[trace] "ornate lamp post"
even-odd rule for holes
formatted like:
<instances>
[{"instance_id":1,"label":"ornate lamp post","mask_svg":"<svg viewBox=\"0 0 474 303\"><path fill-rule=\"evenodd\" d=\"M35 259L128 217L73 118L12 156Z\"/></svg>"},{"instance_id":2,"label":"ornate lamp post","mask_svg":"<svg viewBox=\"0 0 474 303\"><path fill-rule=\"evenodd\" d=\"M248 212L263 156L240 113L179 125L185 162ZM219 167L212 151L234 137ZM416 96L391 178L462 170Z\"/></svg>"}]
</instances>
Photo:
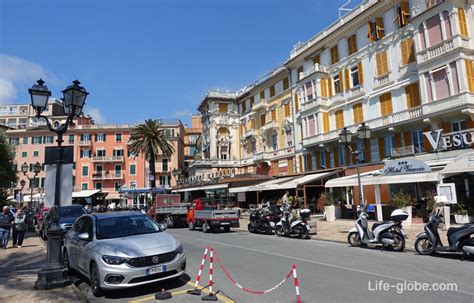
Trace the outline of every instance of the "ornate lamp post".
<instances>
[{"instance_id":1,"label":"ornate lamp post","mask_svg":"<svg viewBox=\"0 0 474 303\"><path fill-rule=\"evenodd\" d=\"M28 165L25 161L21 166L21 171L28 180L29 181L30 193L30 202L32 205L33 199L33 193L34 181L39 173L41 172L42 166L39 162L36 162L33 166L33 168L34 176L30 178L27 173L28 171L29 166ZM26 183L23 179L22 181Z\"/></svg>"},{"instance_id":2,"label":"ornate lamp post","mask_svg":"<svg viewBox=\"0 0 474 303\"><path fill-rule=\"evenodd\" d=\"M345 127L338 133L340 140L350 152L352 154L356 156L356 166L355 164L357 174L358 184L358 192L359 204L362 208L364 205L362 194L362 187L359 167L361 162L359 155L360 151L356 150L354 152L350 144L352 141L353 133ZM362 152L363 152L365 145L366 140L370 139L371 131L370 127L363 122L357 130L358 139L362 141Z\"/></svg>"},{"instance_id":3,"label":"ornate lamp post","mask_svg":"<svg viewBox=\"0 0 474 303\"><path fill-rule=\"evenodd\" d=\"M20 182L20 191L19 189L20 195L21 203L23 202L23 198L22 191L24 188L26 184L26 181L22 179Z\"/></svg>"},{"instance_id":4,"label":"ornate lamp post","mask_svg":"<svg viewBox=\"0 0 474 303\"><path fill-rule=\"evenodd\" d=\"M35 288L40 289L47 289L64 286L70 283L67 270L64 265L62 259L62 248L63 234L61 229L58 224L59 218L59 209L61 198L61 173L63 161L63 136L75 118L81 114L88 94L84 87L80 86L80 82L76 80L62 91L63 95L62 99L67 119L65 123L53 127L47 117L41 114L47 107L47 103L51 93L41 78L29 90L32 106L36 112L36 117L44 119L50 131L56 133L57 137L58 155L55 162L56 166L55 185L54 206L51 210L51 226L48 230L47 266L38 273L38 279L35 284Z\"/></svg>"}]
</instances>

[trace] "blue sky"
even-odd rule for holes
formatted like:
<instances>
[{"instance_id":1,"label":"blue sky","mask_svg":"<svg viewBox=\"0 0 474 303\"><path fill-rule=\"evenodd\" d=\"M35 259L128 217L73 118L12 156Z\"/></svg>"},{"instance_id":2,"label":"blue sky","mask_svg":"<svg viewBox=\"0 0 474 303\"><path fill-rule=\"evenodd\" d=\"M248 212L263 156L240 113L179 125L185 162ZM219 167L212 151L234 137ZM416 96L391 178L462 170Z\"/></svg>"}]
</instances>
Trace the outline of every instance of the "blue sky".
<instances>
[{"instance_id":1,"label":"blue sky","mask_svg":"<svg viewBox=\"0 0 474 303\"><path fill-rule=\"evenodd\" d=\"M29 103L28 88L41 76L55 96L60 97L60 92L74 79L78 78L90 93L85 109L101 123L136 123L148 118L178 118L188 123L191 114L196 112L197 106L207 91L215 88L234 90L252 82L288 58L291 48L299 41L305 41L338 18L338 8L347 0L79 0L0 0L0 103ZM354 0L350 8L360 1Z\"/></svg>"}]
</instances>

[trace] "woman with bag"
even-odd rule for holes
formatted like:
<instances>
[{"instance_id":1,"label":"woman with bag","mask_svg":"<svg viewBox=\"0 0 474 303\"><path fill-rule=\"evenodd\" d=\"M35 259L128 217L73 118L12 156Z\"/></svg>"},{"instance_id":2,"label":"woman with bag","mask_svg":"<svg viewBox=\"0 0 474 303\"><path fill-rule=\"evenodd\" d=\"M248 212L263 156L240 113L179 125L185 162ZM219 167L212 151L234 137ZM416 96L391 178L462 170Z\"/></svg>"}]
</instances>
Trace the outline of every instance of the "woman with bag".
<instances>
[{"instance_id":1,"label":"woman with bag","mask_svg":"<svg viewBox=\"0 0 474 303\"><path fill-rule=\"evenodd\" d=\"M13 232L13 247L17 247L21 248L21 246L23 243L24 236L26 232L27 228L26 216L23 212L21 208L19 208L16 213L14 217Z\"/></svg>"}]
</instances>

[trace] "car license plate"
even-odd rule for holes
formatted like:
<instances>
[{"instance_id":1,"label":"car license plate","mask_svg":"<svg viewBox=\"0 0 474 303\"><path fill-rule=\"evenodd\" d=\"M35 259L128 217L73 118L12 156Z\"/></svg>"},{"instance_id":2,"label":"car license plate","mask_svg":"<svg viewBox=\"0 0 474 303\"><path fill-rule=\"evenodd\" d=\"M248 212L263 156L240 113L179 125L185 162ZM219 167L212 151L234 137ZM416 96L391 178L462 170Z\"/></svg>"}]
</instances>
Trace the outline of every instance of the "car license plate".
<instances>
[{"instance_id":1,"label":"car license plate","mask_svg":"<svg viewBox=\"0 0 474 303\"><path fill-rule=\"evenodd\" d=\"M158 273L166 272L166 265L161 266L155 267L154 267L147 269L147 275L150 275Z\"/></svg>"},{"instance_id":2,"label":"car license plate","mask_svg":"<svg viewBox=\"0 0 474 303\"><path fill-rule=\"evenodd\" d=\"M229 222L222 222L221 225L228 225L231 223Z\"/></svg>"}]
</instances>

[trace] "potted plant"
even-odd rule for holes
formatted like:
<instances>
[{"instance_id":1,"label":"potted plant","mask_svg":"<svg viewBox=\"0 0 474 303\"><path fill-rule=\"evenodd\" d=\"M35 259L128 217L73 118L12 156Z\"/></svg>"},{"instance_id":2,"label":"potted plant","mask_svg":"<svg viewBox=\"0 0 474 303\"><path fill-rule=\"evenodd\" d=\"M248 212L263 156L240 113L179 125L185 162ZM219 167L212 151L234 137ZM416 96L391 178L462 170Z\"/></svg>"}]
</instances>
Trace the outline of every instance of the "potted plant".
<instances>
[{"instance_id":1,"label":"potted plant","mask_svg":"<svg viewBox=\"0 0 474 303\"><path fill-rule=\"evenodd\" d=\"M437 192L435 191L427 191L425 195L426 208L424 209L423 210L423 222L426 223L429 221L429 217L435 206L436 202L435 196L436 197L437 196Z\"/></svg>"},{"instance_id":2,"label":"potted plant","mask_svg":"<svg viewBox=\"0 0 474 303\"><path fill-rule=\"evenodd\" d=\"M412 207L414 203L415 202L413 197L402 189L397 193L393 194L393 195L390 200L390 204L395 208L405 210L409 215L409 216L405 222L405 223L409 225L412 224Z\"/></svg>"},{"instance_id":3,"label":"potted plant","mask_svg":"<svg viewBox=\"0 0 474 303\"><path fill-rule=\"evenodd\" d=\"M335 206L334 199L331 193L324 192L323 194L322 192L318 200L318 208L322 209L324 207L325 216L327 221L330 222L335 221Z\"/></svg>"},{"instance_id":4,"label":"potted plant","mask_svg":"<svg viewBox=\"0 0 474 303\"><path fill-rule=\"evenodd\" d=\"M454 215L455 223L458 224L465 224L470 222L470 217L469 219L470 211L465 201L463 201L459 202L459 203L452 205L452 212Z\"/></svg>"}]
</instances>

